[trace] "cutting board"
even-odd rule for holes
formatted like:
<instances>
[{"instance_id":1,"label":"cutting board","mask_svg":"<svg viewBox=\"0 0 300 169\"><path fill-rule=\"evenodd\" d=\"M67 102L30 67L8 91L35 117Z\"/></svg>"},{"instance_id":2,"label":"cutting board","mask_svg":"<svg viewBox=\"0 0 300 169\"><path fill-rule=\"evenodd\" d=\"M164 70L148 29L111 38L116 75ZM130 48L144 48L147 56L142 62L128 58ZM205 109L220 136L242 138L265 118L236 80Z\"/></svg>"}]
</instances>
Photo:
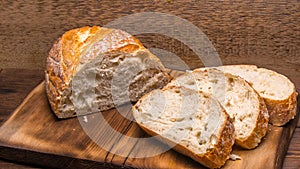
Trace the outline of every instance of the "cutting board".
<instances>
[{"instance_id":1,"label":"cutting board","mask_svg":"<svg viewBox=\"0 0 300 169\"><path fill-rule=\"evenodd\" d=\"M12 115L0 128L0 157L10 160L42 166L61 168L118 168L122 167L129 168L155 168L159 169L172 168L204 168L203 166L189 158L178 153L170 149L166 151L166 145L158 141L151 139L138 139L141 138L150 138L147 134L140 129L136 123L132 121L131 111L131 104L125 105L119 108L103 112L80 117L61 120L57 119L50 109L45 92L44 81L30 93ZM233 153L240 156L243 159L235 161L228 160L223 168L233 168L237 169L252 168L260 169L271 168L281 168L286 151L299 117L299 112L296 118L283 127L278 127L270 126L267 136L263 140L259 147L253 150L245 150L238 147L234 147ZM178 73L173 70L172 74L176 76ZM93 126L88 131L86 126ZM98 143L105 142L105 146ZM110 132L113 128L115 132Z\"/></svg>"}]
</instances>

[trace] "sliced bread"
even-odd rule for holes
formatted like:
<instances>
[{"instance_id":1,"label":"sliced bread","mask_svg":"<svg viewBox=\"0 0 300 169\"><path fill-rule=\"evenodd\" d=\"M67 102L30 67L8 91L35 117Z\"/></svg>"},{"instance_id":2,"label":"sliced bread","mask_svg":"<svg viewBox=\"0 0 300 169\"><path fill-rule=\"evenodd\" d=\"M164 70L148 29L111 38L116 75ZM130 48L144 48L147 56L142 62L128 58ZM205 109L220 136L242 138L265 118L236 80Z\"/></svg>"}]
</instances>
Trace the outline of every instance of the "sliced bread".
<instances>
[{"instance_id":1,"label":"sliced bread","mask_svg":"<svg viewBox=\"0 0 300 169\"><path fill-rule=\"evenodd\" d=\"M244 148L249 149L255 148L260 143L262 138L266 135L268 127L268 121L269 117L264 101L259 96L255 90L243 79L237 76L232 75L213 68L203 68L199 69L195 69L194 71L185 73L184 75L180 76L169 83L168 86L183 86L188 88L197 90L205 92L210 94L217 99L227 112L233 120L233 122L235 129L235 138L236 144Z\"/></svg>"},{"instance_id":2,"label":"sliced bread","mask_svg":"<svg viewBox=\"0 0 300 169\"><path fill-rule=\"evenodd\" d=\"M207 167L212 168L220 168L229 157L234 141L234 127L229 116L217 100L213 99L210 95L183 87L172 86L161 89L154 90L144 96L137 102L133 108L133 115L139 126L151 135L158 135L158 138L163 140L168 144L172 146L175 145L174 149L179 152L192 158Z\"/></svg>"},{"instance_id":3,"label":"sliced bread","mask_svg":"<svg viewBox=\"0 0 300 169\"><path fill-rule=\"evenodd\" d=\"M259 94L264 100L267 106L270 117L270 123L276 126L280 126L284 125L289 121L294 118L296 114L297 102L297 93L294 84L285 76L274 71L263 68L259 68L253 65L230 65L226 66L218 67L219 69L232 74L237 75L243 78L251 84L252 86Z\"/></svg>"}]
</instances>

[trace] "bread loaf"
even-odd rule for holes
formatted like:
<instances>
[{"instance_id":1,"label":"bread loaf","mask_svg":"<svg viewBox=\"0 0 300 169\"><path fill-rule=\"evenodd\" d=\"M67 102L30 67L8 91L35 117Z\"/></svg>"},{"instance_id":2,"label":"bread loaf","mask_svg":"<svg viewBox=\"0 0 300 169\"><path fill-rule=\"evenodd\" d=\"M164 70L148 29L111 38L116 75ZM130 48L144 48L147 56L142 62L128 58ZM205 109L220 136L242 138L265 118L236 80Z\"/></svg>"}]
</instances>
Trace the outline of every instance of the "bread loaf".
<instances>
[{"instance_id":1,"label":"bread loaf","mask_svg":"<svg viewBox=\"0 0 300 169\"><path fill-rule=\"evenodd\" d=\"M167 85L170 86L183 86L188 88L205 92L210 94L217 99L224 108L233 120L233 122L235 129L235 142L240 146L247 149L252 149L256 147L260 143L262 138L266 135L268 127L268 120L269 118L265 103L259 96L255 90L243 79L237 76L232 75L213 68L202 68L200 69L195 69L194 71L185 73L184 75L180 76Z\"/></svg>"},{"instance_id":2,"label":"bread loaf","mask_svg":"<svg viewBox=\"0 0 300 169\"><path fill-rule=\"evenodd\" d=\"M295 117L296 113L297 103L297 93L294 84L286 77L274 71L263 68L259 68L253 65L229 65L227 66L218 67L218 69L222 70L229 73L237 75L243 78L251 84L252 86L259 94L264 100L267 106L270 117L270 123L276 126L283 126L288 122Z\"/></svg>"},{"instance_id":3,"label":"bread loaf","mask_svg":"<svg viewBox=\"0 0 300 169\"><path fill-rule=\"evenodd\" d=\"M183 87L170 86L162 89L154 90L141 98L133 107L133 115L139 126L149 134L154 136L158 134L158 138L163 140L171 146L175 144L174 149L179 152L192 158L207 167L212 168L220 168L229 157L234 141L234 127L229 116L217 100L213 99L210 95Z\"/></svg>"},{"instance_id":4,"label":"bread loaf","mask_svg":"<svg viewBox=\"0 0 300 169\"><path fill-rule=\"evenodd\" d=\"M84 27L71 30L62 35L54 44L47 59L46 82L46 88L48 99L55 114L60 118L66 118L106 110L128 101L136 101L144 94L154 89L163 87L171 79L158 58L152 54L135 38L131 35L123 31L115 29L111 29L94 26L92 27Z\"/></svg>"}]
</instances>

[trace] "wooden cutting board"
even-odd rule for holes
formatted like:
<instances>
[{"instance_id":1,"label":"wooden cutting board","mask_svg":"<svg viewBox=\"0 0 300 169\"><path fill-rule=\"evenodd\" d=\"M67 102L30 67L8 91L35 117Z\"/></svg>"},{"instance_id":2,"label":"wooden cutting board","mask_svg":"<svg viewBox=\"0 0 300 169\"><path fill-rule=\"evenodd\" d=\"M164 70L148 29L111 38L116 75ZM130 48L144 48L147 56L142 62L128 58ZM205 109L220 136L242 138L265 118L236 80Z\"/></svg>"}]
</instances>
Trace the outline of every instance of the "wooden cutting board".
<instances>
[{"instance_id":1,"label":"wooden cutting board","mask_svg":"<svg viewBox=\"0 0 300 169\"><path fill-rule=\"evenodd\" d=\"M48 103L45 92L44 81L30 93L12 115L0 128L0 157L10 160L43 166L59 168L97 168L101 167L110 168L118 168L122 167L131 168L155 168L159 169L172 168L205 168L191 159L171 150L165 152L152 157L140 158L163 150L166 146L160 142L152 140L146 141L139 141L143 139L132 139L136 141L128 141L128 138L145 138L150 137L138 127L137 124L131 121L130 105L125 105L118 110L114 109L107 111L77 118L62 120L57 119L52 112ZM281 168L283 160L291 138L299 117L299 112L296 118L283 127L275 127L271 126L266 137L263 140L259 147L253 150L244 150L235 146L233 153L242 157L242 160L234 161L228 160L223 168L234 168L238 169L251 168L261 169L270 168ZM94 127L91 129L94 137L89 137L85 131L86 129L85 124ZM110 127L122 134L117 135L110 132ZM106 146L98 145L102 140L106 140ZM105 117L100 121L99 116Z\"/></svg>"}]
</instances>

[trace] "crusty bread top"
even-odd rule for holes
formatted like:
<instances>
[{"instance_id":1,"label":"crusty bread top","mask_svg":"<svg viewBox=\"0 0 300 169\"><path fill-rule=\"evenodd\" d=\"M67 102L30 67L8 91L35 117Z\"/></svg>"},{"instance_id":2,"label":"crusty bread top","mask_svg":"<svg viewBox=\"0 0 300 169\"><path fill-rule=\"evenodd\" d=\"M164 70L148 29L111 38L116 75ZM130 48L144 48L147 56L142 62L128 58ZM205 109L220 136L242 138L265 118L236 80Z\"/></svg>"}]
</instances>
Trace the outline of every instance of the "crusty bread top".
<instances>
[{"instance_id":1,"label":"crusty bread top","mask_svg":"<svg viewBox=\"0 0 300 169\"><path fill-rule=\"evenodd\" d=\"M86 26L81 28L71 30L62 35L62 37L57 40L50 51L47 59L46 78L46 89L49 101L54 112L58 109L58 106L61 101L61 97L63 97L63 93L64 89L68 87L74 75L84 64L98 56L98 54L111 52L118 51L116 52L133 53L142 50L146 50L140 42L135 38L131 35L121 30L104 28L96 26L90 27ZM155 56L151 54L152 59L158 60L158 66L163 68L163 66L159 64L160 63L159 59Z\"/></svg>"}]
</instances>

